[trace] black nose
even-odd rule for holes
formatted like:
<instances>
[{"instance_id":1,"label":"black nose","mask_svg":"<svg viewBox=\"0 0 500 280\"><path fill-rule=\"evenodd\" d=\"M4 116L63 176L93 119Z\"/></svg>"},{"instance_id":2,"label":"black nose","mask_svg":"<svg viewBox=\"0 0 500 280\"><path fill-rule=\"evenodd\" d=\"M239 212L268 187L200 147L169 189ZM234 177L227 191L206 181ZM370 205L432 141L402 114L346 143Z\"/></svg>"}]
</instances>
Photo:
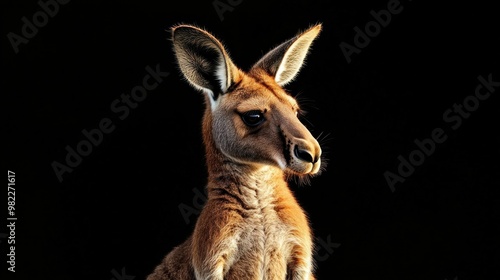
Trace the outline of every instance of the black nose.
<instances>
[{"instance_id":1,"label":"black nose","mask_svg":"<svg viewBox=\"0 0 500 280\"><path fill-rule=\"evenodd\" d=\"M314 163L318 160L315 161L313 156L306 150L304 150L298 147L298 145L296 145L294 149L295 156L300 159L307 162Z\"/></svg>"}]
</instances>

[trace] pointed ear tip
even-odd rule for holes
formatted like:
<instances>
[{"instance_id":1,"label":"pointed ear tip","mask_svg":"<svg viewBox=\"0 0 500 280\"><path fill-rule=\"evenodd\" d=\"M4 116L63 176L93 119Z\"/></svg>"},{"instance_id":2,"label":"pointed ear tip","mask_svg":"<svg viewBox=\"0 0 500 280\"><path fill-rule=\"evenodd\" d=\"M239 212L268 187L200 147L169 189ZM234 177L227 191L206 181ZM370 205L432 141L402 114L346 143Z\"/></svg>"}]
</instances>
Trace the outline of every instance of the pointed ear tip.
<instances>
[{"instance_id":1,"label":"pointed ear tip","mask_svg":"<svg viewBox=\"0 0 500 280\"><path fill-rule=\"evenodd\" d=\"M203 30L203 29L194 25L189 24L179 23L179 24L172 25L170 29L172 33L176 32L178 30L183 30L181 29L188 30Z\"/></svg>"},{"instance_id":2,"label":"pointed ear tip","mask_svg":"<svg viewBox=\"0 0 500 280\"><path fill-rule=\"evenodd\" d=\"M172 41L175 41L175 38L179 36L182 36L182 34L186 34L187 32L195 30L197 30L201 29L193 25L181 23L180 23L172 26L171 26L170 30L171 38Z\"/></svg>"},{"instance_id":3,"label":"pointed ear tip","mask_svg":"<svg viewBox=\"0 0 500 280\"><path fill-rule=\"evenodd\" d=\"M310 30L313 30L317 32L318 34L323 28L323 24L321 23L317 23L317 24L311 27Z\"/></svg>"},{"instance_id":4,"label":"pointed ear tip","mask_svg":"<svg viewBox=\"0 0 500 280\"><path fill-rule=\"evenodd\" d=\"M308 36L312 36L313 39L317 37L322 30L322 23L317 23L313 25L312 25L307 29L306 30L299 33L299 35L303 35L308 34Z\"/></svg>"},{"instance_id":5,"label":"pointed ear tip","mask_svg":"<svg viewBox=\"0 0 500 280\"><path fill-rule=\"evenodd\" d=\"M171 32L174 33L179 29L181 29L185 28L190 27L189 25L179 24L175 25L173 25L170 29Z\"/></svg>"}]
</instances>

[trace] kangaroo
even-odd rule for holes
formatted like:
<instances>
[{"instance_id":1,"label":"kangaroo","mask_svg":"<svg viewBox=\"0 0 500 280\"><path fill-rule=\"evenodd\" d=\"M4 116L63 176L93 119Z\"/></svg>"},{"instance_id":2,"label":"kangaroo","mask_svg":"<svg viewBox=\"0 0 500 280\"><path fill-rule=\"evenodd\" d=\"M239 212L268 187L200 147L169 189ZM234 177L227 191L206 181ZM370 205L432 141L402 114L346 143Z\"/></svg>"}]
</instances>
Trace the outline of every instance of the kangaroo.
<instances>
[{"instance_id":1,"label":"kangaroo","mask_svg":"<svg viewBox=\"0 0 500 280\"><path fill-rule=\"evenodd\" d=\"M178 25L171 28L174 52L181 72L190 85L204 94L206 104L202 124L202 130L208 171L207 200L195 225L193 234L183 243L172 250L146 279L151 280L262 280L314 280L314 274L312 233L306 215L289 188L287 182L290 177L306 178L320 173L321 159L321 146L297 117L300 111L297 101L282 88L296 77L312 43L322 29L320 24L314 26L272 49L246 72L235 66L221 42L205 30L191 25Z\"/></svg>"}]
</instances>

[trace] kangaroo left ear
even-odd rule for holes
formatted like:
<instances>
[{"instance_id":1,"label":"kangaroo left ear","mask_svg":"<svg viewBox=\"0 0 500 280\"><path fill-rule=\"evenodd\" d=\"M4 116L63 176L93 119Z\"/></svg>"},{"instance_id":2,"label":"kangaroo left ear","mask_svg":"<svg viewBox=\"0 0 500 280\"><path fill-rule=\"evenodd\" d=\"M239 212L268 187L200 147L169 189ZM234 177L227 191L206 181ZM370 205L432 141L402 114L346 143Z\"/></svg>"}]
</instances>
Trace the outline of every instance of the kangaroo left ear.
<instances>
[{"instance_id":1,"label":"kangaroo left ear","mask_svg":"<svg viewBox=\"0 0 500 280\"><path fill-rule=\"evenodd\" d=\"M187 25L179 25L172 28L172 38L175 54L181 71L186 79L193 87L202 91L208 95L212 104L215 104L220 95L224 94L233 83L238 79L239 69L234 65L221 42L208 32L198 27Z\"/></svg>"},{"instance_id":2,"label":"kangaroo left ear","mask_svg":"<svg viewBox=\"0 0 500 280\"><path fill-rule=\"evenodd\" d=\"M322 29L322 25L318 24L310 28L304 32L274 48L261 58L252 68L252 70L258 68L262 69L275 78L275 80L281 87L293 80L298 73L303 64L304 60L311 45Z\"/></svg>"}]
</instances>

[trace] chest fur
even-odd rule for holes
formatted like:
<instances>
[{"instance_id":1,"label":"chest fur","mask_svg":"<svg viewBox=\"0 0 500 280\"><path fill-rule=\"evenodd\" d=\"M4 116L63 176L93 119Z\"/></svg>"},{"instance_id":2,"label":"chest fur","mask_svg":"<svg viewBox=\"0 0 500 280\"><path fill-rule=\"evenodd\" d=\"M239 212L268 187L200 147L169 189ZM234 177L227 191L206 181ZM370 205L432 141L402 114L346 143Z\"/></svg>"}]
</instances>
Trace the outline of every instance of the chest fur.
<instances>
[{"instance_id":1,"label":"chest fur","mask_svg":"<svg viewBox=\"0 0 500 280\"><path fill-rule=\"evenodd\" d=\"M279 197L276 191L276 186L268 185L256 185L255 188L247 188L240 190L241 194L241 201L246 204L244 211L245 217L240 226L241 231L238 241L238 249L236 259L245 259L252 262L254 267L265 271L270 262L274 262L279 261L285 263L289 261L293 246L297 244L297 240L293 233L297 229L294 224L287 223L283 218L281 211L286 210L286 203L283 203L283 198ZM297 214L302 215L302 213Z\"/></svg>"}]
</instances>

